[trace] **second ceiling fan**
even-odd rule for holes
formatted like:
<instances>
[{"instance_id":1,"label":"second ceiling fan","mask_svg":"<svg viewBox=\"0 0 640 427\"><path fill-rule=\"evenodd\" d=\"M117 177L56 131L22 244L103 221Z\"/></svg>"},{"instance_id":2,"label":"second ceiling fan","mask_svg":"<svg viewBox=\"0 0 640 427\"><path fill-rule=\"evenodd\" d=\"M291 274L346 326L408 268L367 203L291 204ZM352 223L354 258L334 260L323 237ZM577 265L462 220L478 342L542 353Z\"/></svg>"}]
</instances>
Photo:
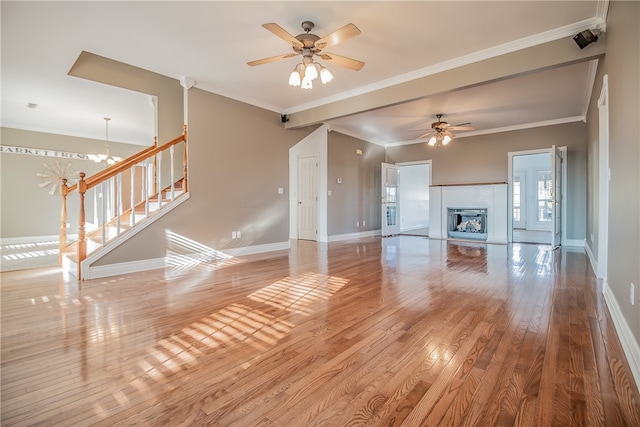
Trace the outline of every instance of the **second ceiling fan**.
<instances>
[{"instance_id":1,"label":"second ceiling fan","mask_svg":"<svg viewBox=\"0 0 640 427\"><path fill-rule=\"evenodd\" d=\"M320 37L310 32L316 26L310 21L304 21L301 25L305 33L294 36L275 23L268 23L261 26L291 45L294 52L247 62L251 66L255 66L302 55L302 62L296 65L290 76L289 84L295 86L302 86L302 88L311 88L311 81L320 75L323 84L329 82L333 77L327 69L318 63L314 62L314 56L342 67L357 71L364 67L364 62L335 54L322 51L327 47L333 46L360 34L360 31L352 22L326 36Z\"/></svg>"},{"instance_id":2,"label":"second ceiling fan","mask_svg":"<svg viewBox=\"0 0 640 427\"><path fill-rule=\"evenodd\" d=\"M475 130L474 126L467 126L471 123L464 123L456 125L451 125L446 122L441 120L443 114L437 114L436 117L438 121L431 124L431 129L417 138L418 139L429 138L428 145L430 146L434 146L438 144L446 145L455 138L455 134L451 131L460 131Z\"/></svg>"}]
</instances>

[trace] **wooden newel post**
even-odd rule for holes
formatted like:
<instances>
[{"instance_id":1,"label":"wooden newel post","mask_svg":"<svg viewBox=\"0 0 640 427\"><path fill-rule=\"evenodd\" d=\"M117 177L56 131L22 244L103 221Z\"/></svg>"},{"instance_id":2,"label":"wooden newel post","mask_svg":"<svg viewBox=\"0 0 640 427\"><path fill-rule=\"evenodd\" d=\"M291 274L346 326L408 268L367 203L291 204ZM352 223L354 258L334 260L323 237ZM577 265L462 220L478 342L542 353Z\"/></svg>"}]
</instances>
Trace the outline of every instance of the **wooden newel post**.
<instances>
[{"instance_id":1,"label":"wooden newel post","mask_svg":"<svg viewBox=\"0 0 640 427\"><path fill-rule=\"evenodd\" d=\"M187 126L186 123L183 127L184 144L183 157L183 192L186 193L188 192L187 163Z\"/></svg>"},{"instance_id":2,"label":"wooden newel post","mask_svg":"<svg viewBox=\"0 0 640 427\"><path fill-rule=\"evenodd\" d=\"M59 250L59 266L62 266L63 252L67 245L67 231L66 227L67 215L67 202L68 188L67 184L68 180L63 177L61 189L62 201L60 221Z\"/></svg>"},{"instance_id":3,"label":"wooden newel post","mask_svg":"<svg viewBox=\"0 0 640 427\"><path fill-rule=\"evenodd\" d=\"M84 172L80 172L80 179L78 183L78 187L80 198L80 209L78 231L78 258L77 262L78 272L78 279L82 280L81 273L81 262L86 259L87 251L85 224L85 205L84 200L87 189L87 185L84 179L86 175Z\"/></svg>"}]
</instances>

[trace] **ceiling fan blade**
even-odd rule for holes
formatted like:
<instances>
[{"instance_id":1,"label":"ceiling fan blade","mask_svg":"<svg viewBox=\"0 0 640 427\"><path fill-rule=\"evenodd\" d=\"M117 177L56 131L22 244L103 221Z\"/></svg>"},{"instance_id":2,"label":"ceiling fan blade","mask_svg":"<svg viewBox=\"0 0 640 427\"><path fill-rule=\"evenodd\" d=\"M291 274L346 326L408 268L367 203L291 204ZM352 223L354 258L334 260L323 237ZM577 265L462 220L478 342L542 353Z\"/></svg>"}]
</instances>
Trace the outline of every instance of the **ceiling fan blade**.
<instances>
[{"instance_id":1,"label":"ceiling fan blade","mask_svg":"<svg viewBox=\"0 0 640 427\"><path fill-rule=\"evenodd\" d=\"M285 30L276 23L266 23L261 26L271 32L275 35L282 39L289 44L296 47L302 48L304 47L303 43L298 40L292 35Z\"/></svg>"},{"instance_id":2,"label":"ceiling fan blade","mask_svg":"<svg viewBox=\"0 0 640 427\"><path fill-rule=\"evenodd\" d=\"M327 47L333 46L337 44L361 34L361 32L354 24L350 23L326 36L321 38L314 43L314 46L319 49L323 49Z\"/></svg>"},{"instance_id":3,"label":"ceiling fan blade","mask_svg":"<svg viewBox=\"0 0 640 427\"><path fill-rule=\"evenodd\" d=\"M272 57L247 62L247 64L251 66L255 66L264 64L277 61L283 59L290 58L299 55L299 54L294 53L290 53L288 54L284 54Z\"/></svg>"},{"instance_id":4,"label":"ceiling fan blade","mask_svg":"<svg viewBox=\"0 0 640 427\"><path fill-rule=\"evenodd\" d=\"M364 65L364 62L346 57L330 53L322 53L318 55L324 60L328 61L332 63L355 71L359 71Z\"/></svg>"},{"instance_id":5,"label":"ceiling fan blade","mask_svg":"<svg viewBox=\"0 0 640 427\"><path fill-rule=\"evenodd\" d=\"M456 130L460 131L475 130L476 128L472 126L467 126L455 125L457 126L453 126L447 127L447 130Z\"/></svg>"},{"instance_id":6,"label":"ceiling fan blade","mask_svg":"<svg viewBox=\"0 0 640 427\"><path fill-rule=\"evenodd\" d=\"M455 134L454 134L448 130L446 130L442 132L443 134L448 136L452 139L456 138L455 137Z\"/></svg>"},{"instance_id":7,"label":"ceiling fan blade","mask_svg":"<svg viewBox=\"0 0 640 427\"><path fill-rule=\"evenodd\" d=\"M429 130L429 131L423 134L416 138L417 139L429 138L434 135L435 135L436 132L433 130Z\"/></svg>"}]
</instances>

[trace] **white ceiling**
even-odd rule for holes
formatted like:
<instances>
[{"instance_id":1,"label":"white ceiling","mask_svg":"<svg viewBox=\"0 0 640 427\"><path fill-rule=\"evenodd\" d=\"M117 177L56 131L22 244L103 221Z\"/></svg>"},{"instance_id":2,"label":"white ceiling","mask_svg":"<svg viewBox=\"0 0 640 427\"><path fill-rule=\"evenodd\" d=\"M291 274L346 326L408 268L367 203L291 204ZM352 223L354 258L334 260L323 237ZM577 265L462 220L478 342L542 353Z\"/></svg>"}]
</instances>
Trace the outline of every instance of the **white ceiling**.
<instances>
[{"instance_id":1,"label":"white ceiling","mask_svg":"<svg viewBox=\"0 0 640 427\"><path fill-rule=\"evenodd\" d=\"M195 87L275 111L289 114L441 71L451 64L486 58L515 46L529 46L574 34L604 22L607 1L479 1L253 1L61 2L1 1L2 126L100 139L105 135L104 117L110 117L109 140L150 146L153 136L153 110L149 96L66 75L82 50L178 79L184 76L195 80ZM399 144L412 141L435 120L435 114L442 113L449 123L471 122L477 130L466 135L579 120L585 115L595 64L584 62L438 95L329 121L332 128L380 144ZM273 21L295 36L302 32L300 25L306 19L315 23L314 33L322 37L351 22L363 33L326 50L366 62L359 72L324 63L334 73L334 80L326 85L316 83L311 91L288 86L288 75L301 58L295 57L255 67L247 66L248 61L292 52L288 44L260 26ZM37 104L37 108L27 108L29 103Z\"/></svg>"}]
</instances>

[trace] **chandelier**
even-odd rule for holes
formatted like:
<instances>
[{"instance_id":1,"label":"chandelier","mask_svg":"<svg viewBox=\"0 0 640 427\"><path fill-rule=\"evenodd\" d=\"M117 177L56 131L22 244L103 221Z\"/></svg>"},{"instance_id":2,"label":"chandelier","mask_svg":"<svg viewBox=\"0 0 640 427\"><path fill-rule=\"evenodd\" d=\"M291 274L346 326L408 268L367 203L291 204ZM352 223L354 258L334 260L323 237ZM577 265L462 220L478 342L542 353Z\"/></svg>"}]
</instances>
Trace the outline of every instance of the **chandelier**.
<instances>
[{"instance_id":1,"label":"chandelier","mask_svg":"<svg viewBox=\"0 0 640 427\"><path fill-rule=\"evenodd\" d=\"M105 148L102 154L88 154L89 159L97 163L103 163L107 167L112 165L122 160L122 158L117 156L111 156L109 148L109 121L112 120L108 117L104 117L106 129L105 144Z\"/></svg>"}]
</instances>

